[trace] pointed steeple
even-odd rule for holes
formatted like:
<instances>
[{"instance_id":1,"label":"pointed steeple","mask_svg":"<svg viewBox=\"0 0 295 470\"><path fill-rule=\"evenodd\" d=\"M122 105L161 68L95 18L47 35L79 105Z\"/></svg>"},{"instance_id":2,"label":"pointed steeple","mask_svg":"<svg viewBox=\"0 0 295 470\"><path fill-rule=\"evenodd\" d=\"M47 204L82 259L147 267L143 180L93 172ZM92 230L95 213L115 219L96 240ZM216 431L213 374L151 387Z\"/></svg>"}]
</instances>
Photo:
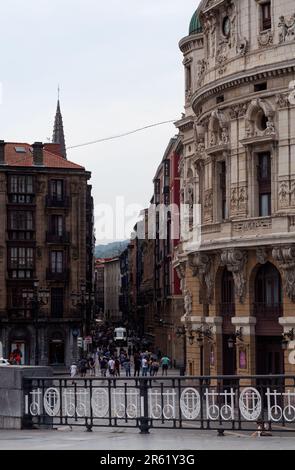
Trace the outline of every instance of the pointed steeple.
<instances>
[{"instance_id":1,"label":"pointed steeple","mask_svg":"<svg viewBox=\"0 0 295 470\"><path fill-rule=\"evenodd\" d=\"M60 90L58 86L58 95L57 108L55 118L53 134L52 143L60 144L62 156L66 159L67 158L66 153L65 139L63 125L63 121L60 106L59 94Z\"/></svg>"}]
</instances>

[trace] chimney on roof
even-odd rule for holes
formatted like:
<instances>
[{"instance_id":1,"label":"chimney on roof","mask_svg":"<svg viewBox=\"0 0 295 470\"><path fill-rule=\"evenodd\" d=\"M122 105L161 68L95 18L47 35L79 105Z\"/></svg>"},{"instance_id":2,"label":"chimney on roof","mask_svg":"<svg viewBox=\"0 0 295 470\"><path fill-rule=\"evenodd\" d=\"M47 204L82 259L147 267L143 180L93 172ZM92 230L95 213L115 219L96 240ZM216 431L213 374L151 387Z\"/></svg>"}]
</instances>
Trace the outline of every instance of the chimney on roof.
<instances>
[{"instance_id":1,"label":"chimney on roof","mask_svg":"<svg viewBox=\"0 0 295 470\"><path fill-rule=\"evenodd\" d=\"M36 166L44 166L43 157L43 143L41 142L36 142L32 145L33 151L33 165Z\"/></svg>"},{"instance_id":2,"label":"chimney on roof","mask_svg":"<svg viewBox=\"0 0 295 470\"><path fill-rule=\"evenodd\" d=\"M5 145L6 145L4 140L0 140L0 165L6 165L5 158Z\"/></svg>"}]
</instances>

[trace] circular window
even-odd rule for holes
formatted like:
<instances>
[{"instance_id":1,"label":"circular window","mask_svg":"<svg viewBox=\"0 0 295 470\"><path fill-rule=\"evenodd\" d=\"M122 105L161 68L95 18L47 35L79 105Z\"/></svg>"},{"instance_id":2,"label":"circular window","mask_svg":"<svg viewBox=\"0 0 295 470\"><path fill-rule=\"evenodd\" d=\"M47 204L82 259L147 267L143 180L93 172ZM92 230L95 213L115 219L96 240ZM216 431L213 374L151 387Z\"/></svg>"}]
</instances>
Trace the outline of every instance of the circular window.
<instances>
[{"instance_id":1,"label":"circular window","mask_svg":"<svg viewBox=\"0 0 295 470\"><path fill-rule=\"evenodd\" d=\"M266 130L267 126L267 122L268 120L263 111L262 109L257 115L256 124L259 130L262 131Z\"/></svg>"},{"instance_id":2,"label":"circular window","mask_svg":"<svg viewBox=\"0 0 295 470\"><path fill-rule=\"evenodd\" d=\"M222 29L223 35L227 37L229 36L231 27L230 23L230 19L227 15L223 20Z\"/></svg>"}]
</instances>

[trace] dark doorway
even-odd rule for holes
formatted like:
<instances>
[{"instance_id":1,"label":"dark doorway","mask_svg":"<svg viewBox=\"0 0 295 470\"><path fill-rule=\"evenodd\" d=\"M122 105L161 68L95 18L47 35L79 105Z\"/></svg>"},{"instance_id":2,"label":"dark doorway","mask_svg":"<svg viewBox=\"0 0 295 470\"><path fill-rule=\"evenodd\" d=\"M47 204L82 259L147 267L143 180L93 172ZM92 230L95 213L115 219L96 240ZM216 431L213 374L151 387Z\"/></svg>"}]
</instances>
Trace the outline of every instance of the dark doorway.
<instances>
[{"instance_id":1,"label":"dark doorway","mask_svg":"<svg viewBox=\"0 0 295 470\"><path fill-rule=\"evenodd\" d=\"M257 336L256 349L256 373L259 375L280 374L284 374L284 356L281 344L282 339L281 336Z\"/></svg>"},{"instance_id":2,"label":"dark doorway","mask_svg":"<svg viewBox=\"0 0 295 470\"><path fill-rule=\"evenodd\" d=\"M232 348L229 347L229 339L232 338L231 335L223 335L223 375L236 375L236 349L234 344Z\"/></svg>"},{"instance_id":3,"label":"dark doorway","mask_svg":"<svg viewBox=\"0 0 295 470\"><path fill-rule=\"evenodd\" d=\"M56 333L49 342L49 364L52 365L61 365L65 364L65 360L64 356L65 354L64 341L62 337L59 333Z\"/></svg>"}]
</instances>

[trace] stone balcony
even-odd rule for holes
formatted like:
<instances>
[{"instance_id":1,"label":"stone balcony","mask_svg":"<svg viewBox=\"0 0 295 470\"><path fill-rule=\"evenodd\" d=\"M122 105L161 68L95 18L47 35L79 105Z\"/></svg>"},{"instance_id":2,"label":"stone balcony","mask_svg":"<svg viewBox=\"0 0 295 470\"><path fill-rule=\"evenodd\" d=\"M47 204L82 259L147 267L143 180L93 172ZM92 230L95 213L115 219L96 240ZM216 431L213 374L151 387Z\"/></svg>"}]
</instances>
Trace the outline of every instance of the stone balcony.
<instances>
[{"instance_id":1,"label":"stone balcony","mask_svg":"<svg viewBox=\"0 0 295 470\"><path fill-rule=\"evenodd\" d=\"M201 240L200 250L219 249L223 247L256 246L260 244L271 245L278 243L288 243L295 240L294 234L295 230L295 215L278 215L267 217L248 218L231 220L220 223L215 223L202 225L201 230L202 233ZM185 249L189 251L189 246Z\"/></svg>"}]
</instances>

